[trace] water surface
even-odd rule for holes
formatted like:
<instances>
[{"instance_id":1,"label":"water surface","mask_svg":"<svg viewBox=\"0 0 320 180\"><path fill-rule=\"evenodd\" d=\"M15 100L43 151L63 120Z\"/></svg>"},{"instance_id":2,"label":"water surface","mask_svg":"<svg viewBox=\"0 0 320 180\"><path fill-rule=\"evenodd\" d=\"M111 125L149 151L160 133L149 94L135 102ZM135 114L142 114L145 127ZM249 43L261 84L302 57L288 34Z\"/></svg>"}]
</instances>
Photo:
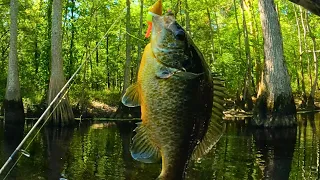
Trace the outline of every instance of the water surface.
<instances>
[{"instance_id":1,"label":"water surface","mask_svg":"<svg viewBox=\"0 0 320 180\"><path fill-rule=\"evenodd\" d=\"M32 142L27 150L31 157L22 156L6 179L28 180L41 179L56 179L63 178L71 180L90 180L103 179L110 180L127 180L154 179L160 174L161 164L144 164L133 160L130 155L129 146L135 123L120 123L104 122L102 123L83 123L74 128L44 128ZM186 179L208 180L215 179L277 179L281 180L290 179L319 179L320 149L319 140L320 114L310 115L298 115L299 123L297 128L281 129L271 129L267 130L250 128L247 124L250 119L235 121L226 121L226 130L225 134L210 153L205 156L201 161L193 162L189 166ZM16 147L22 137L22 132L14 128L6 130L0 120L0 160L1 166ZM28 124L24 129L24 133L31 129L32 124ZM30 138L23 148L32 140ZM0 179L4 179L4 175L0 175Z\"/></svg>"}]
</instances>

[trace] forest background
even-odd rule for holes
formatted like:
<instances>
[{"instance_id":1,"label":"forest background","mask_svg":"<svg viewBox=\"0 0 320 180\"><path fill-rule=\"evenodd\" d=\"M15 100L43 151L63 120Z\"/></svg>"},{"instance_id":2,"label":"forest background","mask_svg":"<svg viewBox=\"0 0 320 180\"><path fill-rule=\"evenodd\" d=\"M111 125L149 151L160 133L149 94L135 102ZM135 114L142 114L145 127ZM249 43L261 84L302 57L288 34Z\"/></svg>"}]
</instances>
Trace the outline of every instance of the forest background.
<instances>
[{"instance_id":1,"label":"forest background","mask_svg":"<svg viewBox=\"0 0 320 180\"><path fill-rule=\"evenodd\" d=\"M62 15L62 51L65 76L68 80L84 60L89 58L82 70L76 78L69 91L69 98L74 110L83 111L97 106L114 111L119 102L126 78L131 84L135 81L140 59L144 47L150 40L144 38L144 33L147 27L146 20L148 9L155 1L132 0L130 4L130 21L125 21L128 17L126 13L127 2L123 0L94 0L90 1L80 0L64 0ZM257 95L264 60L263 39L258 6L258 1L246 0L229 0L205 1L187 0L175 1L164 1L164 8L173 10L177 16L177 20L188 32L206 59L212 71L222 76L225 80L229 105L248 111L252 109L250 101ZM50 73L52 12L52 0L20 0L19 4L18 23L18 57L21 94L26 112L33 113L44 109L47 103ZM317 99L319 88L317 82L315 90L311 87L318 80L317 65L317 57L320 51L316 45L320 43L320 21L319 17L296 5L286 0L275 0L276 8L279 18L283 40L285 60L290 77L292 90L296 99L314 93ZM10 0L1 0L0 5L0 56L0 102L4 101L6 85L10 43ZM113 23L120 18L119 20L99 45L99 43ZM0 103L1 114L4 108ZM92 52L96 45L98 50ZM125 68L130 73L125 73Z\"/></svg>"}]
</instances>

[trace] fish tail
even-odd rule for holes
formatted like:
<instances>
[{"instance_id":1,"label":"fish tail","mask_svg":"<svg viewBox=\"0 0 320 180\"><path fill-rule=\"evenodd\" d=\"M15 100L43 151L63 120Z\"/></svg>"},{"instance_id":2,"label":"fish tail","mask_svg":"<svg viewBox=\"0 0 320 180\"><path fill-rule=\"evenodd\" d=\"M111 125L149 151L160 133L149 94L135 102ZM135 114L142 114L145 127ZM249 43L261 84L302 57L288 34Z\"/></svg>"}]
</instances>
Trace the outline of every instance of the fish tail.
<instances>
[{"instance_id":1,"label":"fish tail","mask_svg":"<svg viewBox=\"0 0 320 180\"><path fill-rule=\"evenodd\" d=\"M160 174L157 179L158 180L184 180L185 174L186 164L181 162L185 162L180 159L170 163L166 161L166 160L163 156L162 159L162 169Z\"/></svg>"}]
</instances>

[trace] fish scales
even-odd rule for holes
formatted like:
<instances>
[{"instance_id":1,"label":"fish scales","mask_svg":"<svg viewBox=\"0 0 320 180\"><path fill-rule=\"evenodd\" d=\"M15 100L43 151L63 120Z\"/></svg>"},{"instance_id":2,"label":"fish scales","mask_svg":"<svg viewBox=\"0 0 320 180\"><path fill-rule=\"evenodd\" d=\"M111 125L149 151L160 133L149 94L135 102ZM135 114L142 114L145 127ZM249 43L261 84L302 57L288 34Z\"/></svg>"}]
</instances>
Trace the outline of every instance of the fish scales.
<instances>
[{"instance_id":1,"label":"fish scales","mask_svg":"<svg viewBox=\"0 0 320 180\"><path fill-rule=\"evenodd\" d=\"M153 19L152 36L151 42L145 48L141 61L138 74L137 82L128 88L121 101L126 105L132 107L139 105L141 106L141 117L142 121L135 130L136 134L133 138L131 153L133 158L142 162L149 163L157 162L160 158L162 161L162 170L158 179L169 180L175 180L184 179L186 168L191 157L196 159L208 152L221 136L223 129L221 124L222 108L223 103L222 96L224 94L223 89L214 85L210 71L202 55L195 46L190 38L171 15L157 17ZM220 96L215 98L213 92L217 92ZM217 84L222 84L216 77ZM212 112L213 104L217 107ZM211 114L215 119L211 121Z\"/></svg>"}]
</instances>

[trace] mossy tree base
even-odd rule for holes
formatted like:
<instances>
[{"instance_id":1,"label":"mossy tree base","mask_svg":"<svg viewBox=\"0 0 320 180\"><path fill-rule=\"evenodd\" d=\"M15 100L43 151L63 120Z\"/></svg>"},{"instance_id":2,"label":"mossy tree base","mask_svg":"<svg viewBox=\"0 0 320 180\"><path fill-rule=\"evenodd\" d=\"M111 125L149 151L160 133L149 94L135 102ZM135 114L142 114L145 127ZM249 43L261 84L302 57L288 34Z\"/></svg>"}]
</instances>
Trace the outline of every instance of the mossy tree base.
<instances>
[{"instance_id":1,"label":"mossy tree base","mask_svg":"<svg viewBox=\"0 0 320 180\"><path fill-rule=\"evenodd\" d=\"M253 107L253 102L251 98L252 97L243 98L239 97L241 98L237 98L236 103L237 107L240 108L240 109L245 111L248 112L252 111Z\"/></svg>"},{"instance_id":2,"label":"mossy tree base","mask_svg":"<svg viewBox=\"0 0 320 180\"><path fill-rule=\"evenodd\" d=\"M297 124L296 117L296 108L294 102L293 96L289 96L281 95L274 99L274 102L270 101L271 102L268 102L267 95L265 92L262 96L261 94L257 100L257 102L254 111L253 119L251 123L253 126L270 127L287 127L294 126Z\"/></svg>"},{"instance_id":3,"label":"mossy tree base","mask_svg":"<svg viewBox=\"0 0 320 180\"><path fill-rule=\"evenodd\" d=\"M67 95L63 96L64 92L63 92L59 98L53 105L47 115L47 118L50 114L50 123L48 124L55 126L66 126L73 125L75 121L74 119L74 115L71 107L69 103L68 97ZM48 99L48 103L49 105L52 101L60 91L61 89L64 85L64 77L59 77L60 76L53 78L52 76L50 80L49 91ZM59 104L54 111L55 106L59 103Z\"/></svg>"},{"instance_id":4,"label":"mossy tree base","mask_svg":"<svg viewBox=\"0 0 320 180\"><path fill-rule=\"evenodd\" d=\"M8 124L13 125L21 125L23 126L25 121L25 117L23 105L22 100L14 101L16 100L4 100L4 104L3 102L4 108L4 112L5 124L8 125Z\"/></svg>"},{"instance_id":5,"label":"mossy tree base","mask_svg":"<svg viewBox=\"0 0 320 180\"><path fill-rule=\"evenodd\" d=\"M306 105L307 103L306 109L312 111L314 111L320 109L320 108L315 105L314 97L313 97L310 95L307 100L307 101Z\"/></svg>"}]
</instances>

